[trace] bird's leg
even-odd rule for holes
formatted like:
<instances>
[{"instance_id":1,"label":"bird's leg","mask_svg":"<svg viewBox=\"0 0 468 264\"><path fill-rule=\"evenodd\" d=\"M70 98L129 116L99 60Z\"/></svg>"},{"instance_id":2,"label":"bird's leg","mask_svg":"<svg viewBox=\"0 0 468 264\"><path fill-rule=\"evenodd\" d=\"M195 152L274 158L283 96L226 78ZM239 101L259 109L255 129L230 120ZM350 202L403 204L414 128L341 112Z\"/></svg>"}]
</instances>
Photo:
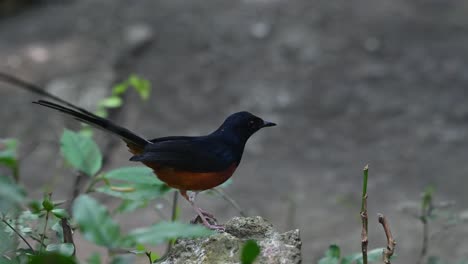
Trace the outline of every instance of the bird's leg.
<instances>
[{"instance_id":1,"label":"bird's leg","mask_svg":"<svg viewBox=\"0 0 468 264\"><path fill-rule=\"evenodd\" d=\"M187 194L187 191L180 191L181 194L186 200L190 202L192 206L194 206L194 202L197 194L199 193L195 192L191 192L190 194ZM198 207L197 207L203 215L212 220L216 222L216 219L213 214L210 213ZM197 213L197 217L192 220L192 222L195 222L196 218L200 218Z\"/></svg>"},{"instance_id":2,"label":"bird's leg","mask_svg":"<svg viewBox=\"0 0 468 264\"><path fill-rule=\"evenodd\" d=\"M225 230L223 226L209 223L206 217L207 216L212 219L214 219L211 214L208 213L196 206L194 202L197 194L198 193L194 191L192 195L187 195L187 191L183 190L180 190L181 195L189 202L197 213L200 218L205 226L210 229L219 231L223 231Z\"/></svg>"}]
</instances>

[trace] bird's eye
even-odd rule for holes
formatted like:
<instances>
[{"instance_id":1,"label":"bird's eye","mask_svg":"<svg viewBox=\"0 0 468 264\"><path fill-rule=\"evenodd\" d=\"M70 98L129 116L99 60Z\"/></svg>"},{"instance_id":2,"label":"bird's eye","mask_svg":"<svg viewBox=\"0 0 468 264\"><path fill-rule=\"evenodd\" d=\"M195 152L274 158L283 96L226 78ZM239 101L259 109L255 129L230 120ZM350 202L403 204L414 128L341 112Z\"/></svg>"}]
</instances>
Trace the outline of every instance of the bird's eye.
<instances>
[{"instance_id":1,"label":"bird's eye","mask_svg":"<svg viewBox=\"0 0 468 264\"><path fill-rule=\"evenodd\" d=\"M249 124L249 127L253 127L255 123L255 121L254 120L250 120L248 124Z\"/></svg>"}]
</instances>

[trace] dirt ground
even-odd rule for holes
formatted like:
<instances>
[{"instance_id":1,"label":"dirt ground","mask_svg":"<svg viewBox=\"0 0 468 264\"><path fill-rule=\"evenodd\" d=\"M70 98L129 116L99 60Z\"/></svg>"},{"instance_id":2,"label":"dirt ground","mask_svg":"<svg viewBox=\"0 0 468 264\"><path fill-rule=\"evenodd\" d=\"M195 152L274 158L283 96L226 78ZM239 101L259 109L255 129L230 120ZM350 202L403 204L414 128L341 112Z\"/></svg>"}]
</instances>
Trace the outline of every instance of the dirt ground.
<instances>
[{"instance_id":1,"label":"dirt ground","mask_svg":"<svg viewBox=\"0 0 468 264\"><path fill-rule=\"evenodd\" d=\"M148 137L206 134L217 127L227 115L235 111L248 110L280 125L274 128L262 131L249 140L243 160L227 192L251 215L260 215L268 219L280 230L299 228L302 236L304 263L315 263L330 243L339 244L345 254L360 251L360 223L359 216L362 167L370 163L369 203L371 248L385 246L385 238L375 214L380 211L388 217L397 241L398 263L415 263L421 246L422 230L419 221L402 210L403 206L418 204L421 193L427 185L435 185L437 201L456 200L456 211L467 211L468 193L468 137L468 2L451 0L378 1L368 0L345 1L313 0L213 0L193 1L169 0L151 1L99 0L46 1L41 5L0 20L0 69L45 86L51 91L88 108L108 92L111 85L134 72L152 81L154 90L148 103L141 103L135 94L129 94L125 108L112 116L117 122ZM12 87L0 84L0 137L18 137L21 141L23 183L38 196L49 186L59 186L56 198L66 197L72 187L58 154L58 138L64 126L77 128L74 122L30 104L35 97ZM467 224L459 224L438 233L442 225L433 226L429 254L443 257L449 263L468 258ZM239 213L220 198L200 194L200 205L216 213L222 222ZM150 224L159 216L149 209L134 215L121 217L125 229ZM123 145L111 146L109 168L132 165ZM103 133L97 133L102 146L110 146ZM83 249L77 253L84 258L90 250L83 241ZM184 220L193 214L184 203ZM102 201L113 203L111 199L103 197Z\"/></svg>"}]
</instances>

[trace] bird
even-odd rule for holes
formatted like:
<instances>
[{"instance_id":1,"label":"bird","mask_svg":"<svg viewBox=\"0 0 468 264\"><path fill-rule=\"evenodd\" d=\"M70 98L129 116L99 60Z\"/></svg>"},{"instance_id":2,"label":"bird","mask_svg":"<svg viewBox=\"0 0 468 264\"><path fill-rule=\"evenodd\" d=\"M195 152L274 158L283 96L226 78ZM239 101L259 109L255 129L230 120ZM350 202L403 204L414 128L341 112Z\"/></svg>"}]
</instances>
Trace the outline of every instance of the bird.
<instances>
[{"instance_id":1,"label":"bird","mask_svg":"<svg viewBox=\"0 0 468 264\"><path fill-rule=\"evenodd\" d=\"M195 200L198 193L202 191L211 189L222 184L233 175L241 161L246 142L252 135L262 128L276 126L276 123L269 122L246 111L239 112L229 115L217 130L205 136L171 136L152 139L148 140L121 126L115 124L108 119L99 116L50 93L38 86L6 73L0 72L0 81L4 82L29 91L41 96L49 98L56 102L45 100L38 100L33 103L59 111L80 121L120 137L126 144L133 155L129 160L139 162L151 168L157 177L171 187L178 190L194 209L204 225L211 229L222 231L224 227L207 222L207 217L213 219L213 216L195 205Z\"/></svg>"},{"instance_id":2,"label":"bird","mask_svg":"<svg viewBox=\"0 0 468 264\"><path fill-rule=\"evenodd\" d=\"M262 128L276 126L276 124L265 120L247 111L236 112L228 116L220 126L210 134L202 136L170 136L151 139L146 139L123 127L116 124L109 120L63 100L59 98L60 104L42 99L32 103L56 110L89 125L93 126L120 137L126 144L129 150L133 155L129 161L140 162L152 169L155 175L162 181L172 188L179 190L180 194L189 202L201 220L203 225L212 230L223 231L224 226L210 223L207 218L214 218L211 214L196 206L195 199L199 192L211 189L222 184L232 176L240 164L246 143L251 136Z\"/></svg>"}]
</instances>

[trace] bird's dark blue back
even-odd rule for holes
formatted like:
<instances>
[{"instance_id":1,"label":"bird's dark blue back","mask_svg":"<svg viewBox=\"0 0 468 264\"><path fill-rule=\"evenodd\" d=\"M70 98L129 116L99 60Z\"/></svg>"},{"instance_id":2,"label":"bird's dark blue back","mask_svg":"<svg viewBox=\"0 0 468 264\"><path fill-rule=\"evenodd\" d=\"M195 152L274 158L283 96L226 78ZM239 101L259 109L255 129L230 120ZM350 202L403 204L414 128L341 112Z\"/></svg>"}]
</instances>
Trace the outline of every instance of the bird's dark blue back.
<instances>
[{"instance_id":1,"label":"bird's dark blue back","mask_svg":"<svg viewBox=\"0 0 468 264\"><path fill-rule=\"evenodd\" d=\"M175 136L151 139L152 144L148 144L145 148L142 154L133 156L130 160L134 161L147 162L162 166L176 168L179 170L183 170L197 172L212 172L225 170L233 164L238 165L242 156L243 148L239 151L238 147L227 144L225 139L218 135L211 135L195 137L181 136Z\"/></svg>"}]
</instances>

